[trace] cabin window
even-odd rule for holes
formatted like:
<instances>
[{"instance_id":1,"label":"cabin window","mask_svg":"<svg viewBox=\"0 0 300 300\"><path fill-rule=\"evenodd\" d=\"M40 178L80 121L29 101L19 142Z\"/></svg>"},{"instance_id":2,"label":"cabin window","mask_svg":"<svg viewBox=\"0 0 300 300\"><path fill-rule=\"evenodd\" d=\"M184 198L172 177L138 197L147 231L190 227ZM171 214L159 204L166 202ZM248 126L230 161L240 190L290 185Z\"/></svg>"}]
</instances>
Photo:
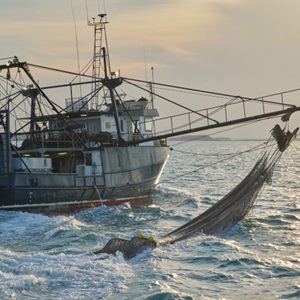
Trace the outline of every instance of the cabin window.
<instances>
[{"instance_id":1,"label":"cabin window","mask_svg":"<svg viewBox=\"0 0 300 300\"><path fill-rule=\"evenodd\" d=\"M152 125L153 121L152 118L145 118L145 131L150 132L152 132Z\"/></svg>"},{"instance_id":2,"label":"cabin window","mask_svg":"<svg viewBox=\"0 0 300 300\"><path fill-rule=\"evenodd\" d=\"M110 122L106 122L105 125L106 129L110 129L111 127L111 123Z\"/></svg>"}]
</instances>

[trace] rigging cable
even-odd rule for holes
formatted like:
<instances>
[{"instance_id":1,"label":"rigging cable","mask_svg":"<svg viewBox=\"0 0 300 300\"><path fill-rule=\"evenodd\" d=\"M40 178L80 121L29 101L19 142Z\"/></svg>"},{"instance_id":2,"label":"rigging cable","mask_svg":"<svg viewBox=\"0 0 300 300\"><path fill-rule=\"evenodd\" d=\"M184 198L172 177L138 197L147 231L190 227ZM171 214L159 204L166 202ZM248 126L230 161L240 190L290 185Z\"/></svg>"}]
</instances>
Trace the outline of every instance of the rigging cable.
<instances>
[{"instance_id":1,"label":"rigging cable","mask_svg":"<svg viewBox=\"0 0 300 300\"><path fill-rule=\"evenodd\" d=\"M218 121L206 116L205 116L197 111L190 109L189 108L175 102L167 98L162 96L155 93L153 93L153 95L158 97L164 100L187 110L209 120L210 120L215 123L219 123ZM148 90L129 81L124 78L122 79L129 84L147 92L149 92Z\"/></svg>"},{"instance_id":2,"label":"rigging cable","mask_svg":"<svg viewBox=\"0 0 300 300\"><path fill-rule=\"evenodd\" d=\"M30 66L40 68L47 70L58 72L59 72L72 75L78 76L82 76L90 78L92 78L92 76L91 75L87 75L80 73L78 73L70 71L54 68L40 65L38 65L31 63L27 63L27 66Z\"/></svg>"},{"instance_id":3,"label":"rigging cable","mask_svg":"<svg viewBox=\"0 0 300 300\"><path fill-rule=\"evenodd\" d=\"M87 24L89 22L88 11L88 9L87 0L85 0L86 16L87 18Z\"/></svg>"},{"instance_id":4,"label":"rigging cable","mask_svg":"<svg viewBox=\"0 0 300 300\"><path fill-rule=\"evenodd\" d=\"M266 148L265 143L258 145L245 151L233 153L229 153L219 154L221 153L215 154L205 154L188 151L178 150L172 149L172 151L173 151L184 154L189 154L194 156L211 157L222 156L220 157L227 156L232 156L233 154L233 157L237 156L237 155L255 151ZM269 145L268 147L270 147Z\"/></svg>"},{"instance_id":5,"label":"rigging cable","mask_svg":"<svg viewBox=\"0 0 300 300\"><path fill-rule=\"evenodd\" d=\"M77 55L77 59L78 71L80 75L81 68L80 67L79 50L78 38L76 22L75 17L74 10L72 2L72 0L70 0L70 2L72 13L73 20L75 32L76 49ZM80 90L80 94L82 98L82 90L81 85L79 85ZM81 83L81 78L79 75L79 82Z\"/></svg>"},{"instance_id":6,"label":"rigging cable","mask_svg":"<svg viewBox=\"0 0 300 300\"><path fill-rule=\"evenodd\" d=\"M105 0L103 0L103 6L104 12L106 15L106 7ZM106 20L107 22L107 19Z\"/></svg>"},{"instance_id":7,"label":"rigging cable","mask_svg":"<svg viewBox=\"0 0 300 300\"><path fill-rule=\"evenodd\" d=\"M264 143L249 149L232 155L223 159L217 161L207 165L203 166L200 167L191 171L187 172L181 174L166 180L159 182L156 184L154 185L156 186L160 185L164 183L169 182L173 180L178 178L183 177L190 174L195 173L206 168L228 160L238 156L242 154L247 153L254 150L256 148L260 149L263 145L267 145L269 143L269 139L268 141Z\"/></svg>"},{"instance_id":8,"label":"rigging cable","mask_svg":"<svg viewBox=\"0 0 300 300\"><path fill-rule=\"evenodd\" d=\"M252 101L261 103L262 102L266 103L275 104L282 106L282 102L279 102L262 100L259 98L264 98L287 93L300 90L300 88L289 91L287 91L280 93L270 95L261 97L252 98L248 97L244 97L237 95L233 95L222 93L196 89L179 86L172 85L160 83L155 83L156 85L174 89L184 90L186 91L202 93L206 95L212 95L219 96L227 98L234 98L234 99L238 98L243 99L248 101ZM148 83L143 80L141 80L130 78L125 78L124 76L123 80L128 83L133 84L129 81L133 81L141 83ZM295 106L290 104L284 104L292 108ZM138 84L137 87L139 87Z\"/></svg>"},{"instance_id":9,"label":"rigging cable","mask_svg":"<svg viewBox=\"0 0 300 300\"><path fill-rule=\"evenodd\" d=\"M143 49L144 61L145 74L145 78L148 83L147 65L146 55L146 51L145 48L143 45Z\"/></svg>"}]
</instances>

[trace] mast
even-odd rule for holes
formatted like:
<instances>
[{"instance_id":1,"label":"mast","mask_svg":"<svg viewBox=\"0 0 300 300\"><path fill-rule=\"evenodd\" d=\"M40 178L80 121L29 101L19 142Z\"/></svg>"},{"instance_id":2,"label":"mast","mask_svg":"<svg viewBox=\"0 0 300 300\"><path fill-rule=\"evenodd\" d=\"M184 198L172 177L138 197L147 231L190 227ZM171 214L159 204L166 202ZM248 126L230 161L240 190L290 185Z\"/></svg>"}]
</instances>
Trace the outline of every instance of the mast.
<instances>
[{"instance_id":1,"label":"mast","mask_svg":"<svg viewBox=\"0 0 300 300\"><path fill-rule=\"evenodd\" d=\"M114 90L114 88L122 84L122 80L120 77L116 77L116 72L112 72L111 70L108 47L108 43L106 31L106 25L108 22L104 19L108 14L99 14L100 21L96 22L94 17L92 22L88 22L88 26L94 26L94 44L93 67L92 75L93 79L93 91L95 92L92 101L92 107L97 109L99 96L98 89L99 91L103 84L108 89L110 98L112 103L113 113L115 121L117 133L117 145L119 145L122 138L119 115L118 110L118 106ZM104 79L101 79L101 69L105 70L104 71ZM103 67L101 64L103 57Z\"/></svg>"},{"instance_id":2,"label":"mast","mask_svg":"<svg viewBox=\"0 0 300 300\"><path fill-rule=\"evenodd\" d=\"M92 21L88 21L88 25L94 27L94 48L93 57L92 74L93 80L92 87L92 91L96 91L100 89L102 85L100 81L101 72L102 50L103 46L107 49L104 55L107 55L104 58L107 63L106 67L110 75L111 71L110 62L108 48L108 44L106 32L106 26L109 22L105 21L106 14L99 14L100 19L97 23L93 17ZM91 102L91 108L97 108L99 97L99 93L95 93Z\"/></svg>"},{"instance_id":3,"label":"mast","mask_svg":"<svg viewBox=\"0 0 300 300\"><path fill-rule=\"evenodd\" d=\"M104 69L105 77L103 81L102 79L102 84L106 87L107 87L109 91L113 109L113 112L115 120L117 132L117 144L118 146L122 138L121 134L120 121L117 102L114 91L114 88L122 84L122 79L119 77L115 77L115 73L111 73L110 77L108 77L107 71L106 50L104 46L102 49L103 53L104 63Z\"/></svg>"}]
</instances>

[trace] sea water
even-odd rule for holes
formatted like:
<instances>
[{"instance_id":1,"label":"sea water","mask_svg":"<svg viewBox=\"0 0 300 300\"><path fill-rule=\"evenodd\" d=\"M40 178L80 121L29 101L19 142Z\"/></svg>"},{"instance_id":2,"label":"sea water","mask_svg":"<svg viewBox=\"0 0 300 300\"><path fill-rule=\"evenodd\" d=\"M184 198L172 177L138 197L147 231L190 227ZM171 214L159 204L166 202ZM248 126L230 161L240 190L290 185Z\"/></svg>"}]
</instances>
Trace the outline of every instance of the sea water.
<instances>
[{"instance_id":1,"label":"sea water","mask_svg":"<svg viewBox=\"0 0 300 300\"><path fill-rule=\"evenodd\" d=\"M77 213L70 216L57 216L53 217L19 212L0 212L0 299L146 299L150 300L189 299L300 299L300 160L299 156L300 142L295 141L283 155L273 175L272 185L265 187L249 216L227 233L220 236L208 236L201 234L192 238L170 245L143 252L129 261L125 261L121 253L114 256L96 256L91 253L102 248L109 239L116 237L129 239L141 232L146 236L157 238L175 229L199 214L212 205L233 188L250 171L261 152L247 152L261 142L219 141L195 141L188 143L173 142L173 150L161 180L154 193L154 204L149 207L138 209L132 209L127 205L116 207L101 207ZM235 155L242 151L246 152L241 155Z\"/></svg>"}]
</instances>

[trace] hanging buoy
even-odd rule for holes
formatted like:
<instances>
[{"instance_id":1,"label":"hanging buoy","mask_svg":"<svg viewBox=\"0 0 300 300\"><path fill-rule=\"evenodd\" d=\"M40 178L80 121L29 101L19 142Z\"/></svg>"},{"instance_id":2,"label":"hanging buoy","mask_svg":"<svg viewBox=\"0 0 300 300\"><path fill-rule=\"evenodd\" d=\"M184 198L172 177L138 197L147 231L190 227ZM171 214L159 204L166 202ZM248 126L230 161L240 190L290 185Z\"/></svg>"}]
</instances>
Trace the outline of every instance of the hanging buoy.
<instances>
[{"instance_id":1,"label":"hanging buoy","mask_svg":"<svg viewBox=\"0 0 300 300\"><path fill-rule=\"evenodd\" d=\"M149 236L148 239L149 242L154 242L154 238L151 236Z\"/></svg>"}]
</instances>

